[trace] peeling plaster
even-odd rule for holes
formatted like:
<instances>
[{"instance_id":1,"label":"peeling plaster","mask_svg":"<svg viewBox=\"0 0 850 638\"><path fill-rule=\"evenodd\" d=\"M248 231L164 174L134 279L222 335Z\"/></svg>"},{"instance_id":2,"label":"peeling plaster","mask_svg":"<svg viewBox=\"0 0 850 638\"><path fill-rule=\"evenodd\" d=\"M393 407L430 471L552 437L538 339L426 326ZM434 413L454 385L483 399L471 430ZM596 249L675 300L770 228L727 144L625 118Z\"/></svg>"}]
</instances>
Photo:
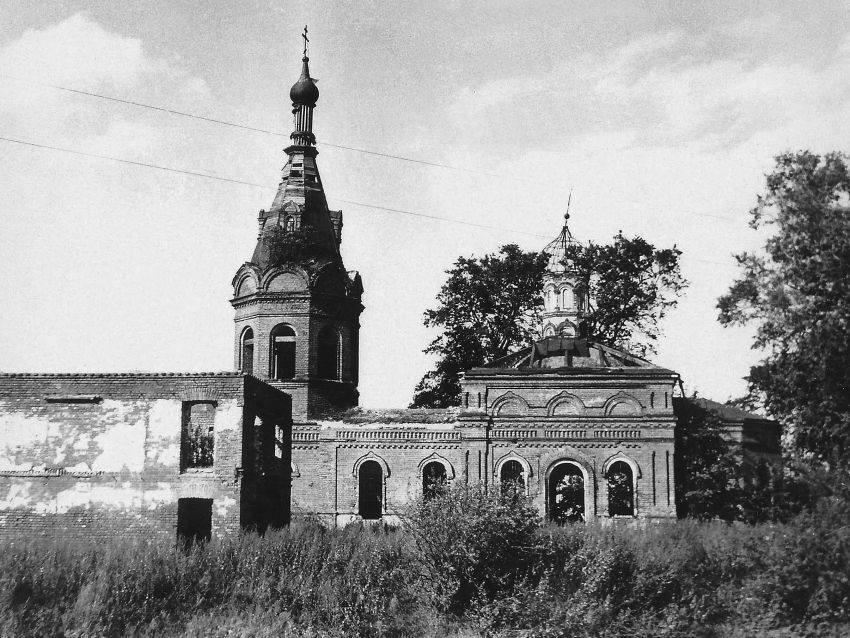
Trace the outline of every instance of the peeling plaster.
<instances>
[{"instance_id":1,"label":"peeling plaster","mask_svg":"<svg viewBox=\"0 0 850 638\"><path fill-rule=\"evenodd\" d=\"M228 431L239 430L242 423L243 415L243 411L236 401L229 401L220 403L216 410L214 426L215 431Z\"/></svg>"},{"instance_id":2,"label":"peeling plaster","mask_svg":"<svg viewBox=\"0 0 850 638\"><path fill-rule=\"evenodd\" d=\"M140 472L144 470L145 452L144 448L146 429L144 418L137 418L134 422L130 420L128 412L135 406L116 401L105 402L104 408L107 413L112 412L112 418L109 419L114 425L95 438L102 452L91 465L93 471L117 472L125 469L132 472Z\"/></svg>"}]
</instances>

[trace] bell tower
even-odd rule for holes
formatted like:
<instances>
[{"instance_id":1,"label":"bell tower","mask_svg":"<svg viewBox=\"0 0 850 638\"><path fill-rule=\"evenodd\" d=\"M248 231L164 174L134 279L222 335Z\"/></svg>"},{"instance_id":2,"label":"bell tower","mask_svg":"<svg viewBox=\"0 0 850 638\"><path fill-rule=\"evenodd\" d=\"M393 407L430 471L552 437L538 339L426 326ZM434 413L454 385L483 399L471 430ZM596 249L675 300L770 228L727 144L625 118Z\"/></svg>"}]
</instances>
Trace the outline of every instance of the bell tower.
<instances>
[{"instance_id":1,"label":"bell tower","mask_svg":"<svg viewBox=\"0 0 850 638\"><path fill-rule=\"evenodd\" d=\"M293 419L307 419L357 406L359 316L363 309L361 302L362 284L358 272L345 270L340 252L343 212L329 210L316 162L317 151L313 131L313 111L320 95L315 80L310 76L306 29L301 75L290 90L294 127L279 187L270 208L259 212L257 242L250 260L240 267L232 282L234 293L231 303L235 310L235 368L264 380L290 394L293 399Z\"/></svg>"}]
</instances>

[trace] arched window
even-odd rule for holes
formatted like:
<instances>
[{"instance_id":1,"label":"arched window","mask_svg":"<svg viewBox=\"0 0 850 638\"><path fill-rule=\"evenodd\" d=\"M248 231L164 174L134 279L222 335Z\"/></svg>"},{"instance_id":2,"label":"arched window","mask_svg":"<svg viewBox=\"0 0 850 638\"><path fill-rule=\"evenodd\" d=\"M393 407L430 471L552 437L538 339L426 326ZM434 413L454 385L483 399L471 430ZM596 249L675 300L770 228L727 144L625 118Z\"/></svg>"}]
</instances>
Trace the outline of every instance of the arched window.
<instances>
[{"instance_id":1,"label":"arched window","mask_svg":"<svg viewBox=\"0 0 850 638\"><path fill-rule=\"evenodd\" d=\"M634 516L634 492L633 473L629 464L623 461L615 461L608 470L608 502L609 516Z\"/></svg>"},{"instance_id":2,"label":"arched window","mask_svg":"<svg viewBox=\"0 0 850 638\"><path fill-rule=\"evenodd\" d=\"M429 500L438 494L445 486L447 482L447 474L445 466L441 463L437 461L432 461L425 465L422 472L423 490L423 495L425 500Z\"/></svg>"},{"instance_id":3,"label":"arched window","mask_svg":"<svg viewBox=\"0 0 850 638\"><path fill-rule=\"evenodd\" d=\"M320 378L337 380L340 379L341 358L340 337L336 329L330 326L327 326L319 332L317 347L317 373Z\"/></svg>"},{"instance_id":4,"label":"arched window","mask_svg":"<svg viewBox=\"0 0 850 638\"><path fill-rule=\"evenodd\" d=\"M585 488L583 474L579 467L573 463L566 462L558 465L552 470L549 480L549 519L558 524L581 520L585 517Z\"/></svg>"},{"instance_id":5,"label":"arched window","mask_svg":"<svg viewBox=\"0 0 850 638\"><path fill-rule=\"evenodd\" d=\"M284 224L284 228L285 232L293 232L295 229L295 219L291 216L286 216Z\"/></svg>"},{"instance_id":6,"label":"arched window","mask_svg":"<svg viewBox=\"0 0 850 638\"><path fill-rule=\"evenodd\" d=\"M571 287L565 287L562 292L562 308L568 309L573 307L573 291Z\"/></svg>"},{"instance_id":7,"label":"arched window","mask_svg":"<svg viewBox=\"0 0 850 638\"><path fill-rule=\"evenodd\" d=\"M361 518L368 520L373 520L381 518L383 510L383 476L382 469L379 463L373 460L367 460L360 465L359 472L359 505L358 512Z\"/></svg>"},{"instance_id":8,"label":"arched window","mask_svg":"<svg viewBox=\"0 0 850 638\"><path fill-rule=\"evenodd\" d=\"M526 483L525 476L525 472L524 468L520 462L516 460L508 460L502 464L500 471L500 480L503 491L510 489L516 489L524 492Z\"/></svg>"},{"instance_id":9,"label":"arched window","mask_svg":"<svg viewBox=\"0 0 850 638\"><path fill-rule=\"evenodd\" d=\"M247 374L253 374L254 346L254 336L252 328L248 327L242 332L240 361L242 371Z\"/></svg>"},{"instance_id":10,"label":"arched window","mask_svg":"<svg viewBox=\"0 0 850 638\"><path fill-rule=\"evenodd\" d=\"M295 332L292 327L285 324L279 324L272 329L270 337L271 345L270 377L273 379L285 380L294 378L295 374L295 346L296 337Z\"/></svg>"}]
</instances>

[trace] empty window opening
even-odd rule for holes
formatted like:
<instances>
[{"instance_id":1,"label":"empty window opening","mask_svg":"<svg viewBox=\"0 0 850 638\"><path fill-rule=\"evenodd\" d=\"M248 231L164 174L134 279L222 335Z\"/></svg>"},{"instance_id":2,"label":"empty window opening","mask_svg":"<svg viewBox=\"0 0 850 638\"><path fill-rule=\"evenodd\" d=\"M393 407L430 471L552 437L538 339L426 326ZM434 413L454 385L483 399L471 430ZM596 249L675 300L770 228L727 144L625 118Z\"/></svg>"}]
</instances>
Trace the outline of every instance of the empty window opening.
<instances>
[{"instance_id":1,"label":"empty window opening","mask_svg":"<svg viewBox=\"0 0 850 638\"><path fill-rule=\"evenodd\" d=\"M430 500L441 492L447 484L447 474L445 466L441 463L433 460L424 466L422 475L423 487L423 496L425 500Z\"/></svg>"},{"instance_id":2,"label":"empty window opening","mask_svg":"<svg viewBox=\"0 0 850 638\"><path fill-rule=\"evenodd\" d=\"M210 540L212 527L212 499L190 498L182 498L178 500L177 533L178 541L185 545L191 545L198 542L205 542Z\"/></svg>"},{"instance_id":3,"label":"empty window opening","mask_svg":"<svg viewBox=\"0 0 850 638\"><path fill-rule=\"evenodd\" d=\"M182 416L181 449L181 470L197 468L208 468L213 466L214 450L214 430L215 402L205 401L191 401L183 403Z\"/></svg>"},{"instance_id":4,"label":"empty window opening","mask_svg":"<svg viewBox=\"0 0 850 638\"><path fill-rule=\"evenodd\" d=\"M585 488L583 475L579 467L572 463L562 463L555 467L550 474L549 485L549 514L552 521L558 524L583 520L585 513Z\"/></svg>"},{"instance_id":5,"label":"empty window opening","mask_svg":"<svg viewBox=\"0 0 850 638\"><path fill-rule=\"evenodd\" d=\"M248 327L243 333L241 347L241 368L244 373L249 374L253 374L254 346L254 336L252 328Z\"/></svg>"},{"instance_id":6,"label":"empty window opening","mask_svg":"<svg viewBox=\"0 0 850 638\"><path fill-rule=\"evenodd\" d=\"M291 327L285 324L280 324L271 331L271 365L270 376L274 379L283 380L295 378L295 332Z\"/></svg>"},{"instance_id":7,"label":"empty window opening","mask_svg":"<svg viewBox=\"0 0 850 638\"><path fill-rule=\"evenodd\" d=\"M275 435L274 450L274 456L278 459L282 459L284 455L284 449L286 444L284 427L275 423L274 430Z\"/></svg>"},{"instance_id":8,"label":"empty window opening","mask_svg":"<svg viewBox=\"0 0 850 638\"><path fill-rule=\"evenodd\" d=\"M524 492L526 483L525 478L525 471L523 466L518 460L509 460L502 464L500 472L500 481L503 492L514 490Z\"/></svg>"},{"instance_id":9,"label":"empty window opening","mask_svg":"<svg viewBox=\"0 0 850 638\"><path fill-rule=\"evenodd\" d=\"M634 516L634 492L633 473L629 464L623 461L617 461L611 465L608 471L608 507L610 516Z\"/></svg>"},{"instance_id":10,"label":"empty window opening","mask_svg":"<svg viewBox=\"0 0 850 638\"><path fill-rule=\"evenodd\" d=\"M375 461L369 460L361 464L359 471L359 508L358 512L361 518L367 520L375 520L381 518L383 511L383 475L381 465Z\"/></svg>"},{"instance_id":11,"label":"empty window opening","mask_svg":"<svg viewBox=\"0 0 850 638\"><path fill-rule=\"evenodd\" d=\"M341 357L341 346L339 333L332 327L328 326L321 331L318 338L317 351L317 373L320 378L337 380L340 379Z\"/></svg>"}]
</instances>

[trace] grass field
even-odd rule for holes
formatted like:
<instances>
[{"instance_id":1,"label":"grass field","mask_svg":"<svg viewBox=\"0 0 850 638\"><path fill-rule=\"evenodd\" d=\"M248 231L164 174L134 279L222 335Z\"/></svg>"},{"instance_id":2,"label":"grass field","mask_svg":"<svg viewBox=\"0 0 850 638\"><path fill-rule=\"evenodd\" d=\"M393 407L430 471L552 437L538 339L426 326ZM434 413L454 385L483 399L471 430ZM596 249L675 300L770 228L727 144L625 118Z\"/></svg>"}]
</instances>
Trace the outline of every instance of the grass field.
<instances>
[{"instance_id":1,"label":"grass field","mask_svg":"<svg viewBox=\"0 0 850 638\"><path fill-rule=\"evenodd\" d=\"M676 521L657 524L544 526L524 503L467 493L450 494L410 511L405 527L355 526L333 531L305 521L260 537L252 534L183 550L170 546L116 541L108 545L30 543L3 546L0 555L0 630L3 636L554 636L850 636L850 507L844 500L828 499L786 523L754 525ZM461 524L453 517L456 510L468 513Z\"/></svg>"}]
</instances>

